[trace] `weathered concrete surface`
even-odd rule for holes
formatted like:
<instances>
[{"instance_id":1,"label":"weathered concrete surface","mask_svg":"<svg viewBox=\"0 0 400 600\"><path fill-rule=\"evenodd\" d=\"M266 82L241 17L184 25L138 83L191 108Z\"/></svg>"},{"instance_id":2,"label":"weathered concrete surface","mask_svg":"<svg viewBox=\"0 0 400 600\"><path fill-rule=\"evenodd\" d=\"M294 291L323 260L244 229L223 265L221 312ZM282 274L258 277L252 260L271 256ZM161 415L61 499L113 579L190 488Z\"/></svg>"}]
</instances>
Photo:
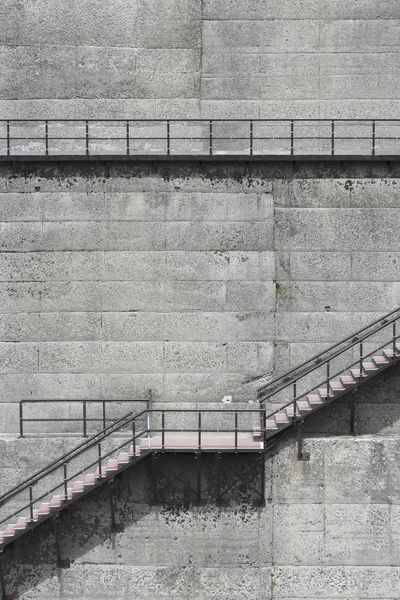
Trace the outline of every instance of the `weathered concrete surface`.
<instances>
[{"instance_id":1,"label":"weathered concrete surface","mask_svg":"<svg viewBox=\"0 0 400 600\"><path fill-rule=\"evenodd\" d=\"M58 166L30 165L2 166L0 180L0 283L1 431L18 431L16 402L23 398L59 398L116 399L146 397L150 388L157 402L186 403L219 403L225 394L232 394L235 402L254 400L258 382L246 383L259 375L277 373L293 366L398 305L400 298L397 240L399 168L388 165L257 165L233 164L115 165L71 163ZM334 366L353 360L352 352Z\"/></svg>"},{"instance_id":2,"label":"weathered concrete surface","mask_svg":"<svg viewBox=\"0 0 400 600\"><path fill-rule=\"evenodd\" d=\"M380 439L368 435L361 437L307 438L306 447L312 453L310 462L297 462L295 440L282 441L265 461L266 501L265 507L254 507L251 502L255 494L248 485L239 484L227 494L227 506L217 507L212 499L215 494L214 456L203 457L202 481L205 505L194 506L193 495L177 480L171 489L164 486L172 471L193 486L196 479L194 455L160 458L157 485L163 492L160 505L153 505L150 458L115 479L116 520L124 525L124 532L111 533L108 492L104 487L74 505L60 518L61 557L71 559L71 569L56 570L53 533L50 524L45 524L12 546L6 554L5 568L7 589L24 600L79 597L83 600L114 598L121 600L137 596L157 600L168 597L189 600L196 598L201 600L251 597L259 600L316 598L358 600L362 598L392 600L397 599L400 573L398 524L400 519L398 484L400 474L398 457L399 441L396 435ZM243 467L251 467L250 483L257 489L257 469L250 456L229 458L235 477ZM48 441L24 440L23 444L43 457L48 447ZM232 475L227 470L224 481L229 485Z\"/></svg>"},{"instance_id":3,"label":"weathered concrete surface","mask_svg":"<svg viewBox=\"0 0 400 600\"><path fill-rule=\"evenodd\" d=\"M399 117L399 8L396 0L369 0L333 3L329 0L283 0L278 3L268 0L230 0L222 3L216 0L113 0L105 4L100 0L85 3L48 0L4 0L0 9L0 115L4 118L107 118L206 117Z\"/></svg>"}]
</instances>

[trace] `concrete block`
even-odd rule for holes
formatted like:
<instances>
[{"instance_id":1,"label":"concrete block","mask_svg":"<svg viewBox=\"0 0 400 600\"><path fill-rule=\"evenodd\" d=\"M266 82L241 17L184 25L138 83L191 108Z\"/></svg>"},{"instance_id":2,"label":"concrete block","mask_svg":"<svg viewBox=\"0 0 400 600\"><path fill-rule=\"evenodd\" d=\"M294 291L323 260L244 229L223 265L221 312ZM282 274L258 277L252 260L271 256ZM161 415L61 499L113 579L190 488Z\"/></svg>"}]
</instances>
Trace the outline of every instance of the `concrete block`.
<instances>
[{"instance_id":1,"label":"concrete block","mask_svg":"<svg viewBox=\"0 0 400 600\"><path fill-rule=\"evenodd\" d=\"M286 566L275 567L272 572L272 580L274 584L274 597L279 598L288 598L292 599L305 597L310 598L332 598L332 593L334 593L333 598L340 598L344 600L349 600L353 598L357 598L360 591L360 580L363 574L361 569L357 569L346 567L300 566Z\"/></svg>"},{"instance_id":2,"label":"concrete block","mask_svg":"<svg viewBox=\"0 0 400 600\"><path fill-rule=\"evenodd\" d=\"M208 48L203 48L203 58L202 71L203 75L217 77L217 76L238 75L247 75L249 72L256 76L260 71L260 56L258 53L250 54L246 54L242 52L234 52L230 53L222 52L207 52Z\"/></svg>"},{"instance_id":3,"label":"concrete block","mask_svg":"<svg viewBox=\"0 0 400 600\"><path fill-rule=\"evenodd\" d=\"M301 312L324 312L327 305L331 311L346 312L353 310L358 312L369 311L373 299L374 308L378 311L394 310L398 303L398 288L397 283L383 282L345 282L313 282L313 294L311 298L309 284L301 282L291 285L290 289L279 295L279 309L293 310Z\"/></svg>"},{"instance_id":4,"label":"concrete block","mask_svg":"<svg viewBox=\"0 0 400 600\"><path fill-rule=\"evenodd\" d=\"M155 72L164 73L193 73L200 70L200 53L197 49L171 48L166 49L162 48L142 48L136 51L136 67L139 73L151 73Z\"/></svg>"},{"instance_id":5,"label":"concrete block","mask_svg":"<svg viewBox=\"0 0 400 600\"><path fill-rule=\"evenodd\" d=\"M53 192L48 192L37 194L30 194L31 198L39 197L42 207L42 213L44 221L96 221L104 219L108 213L106 203L106 195L102 192L88 192L86 193L74 191L75 192L62 191L61 193Z\"/></svg>"},{"instance_id":6,"label":"concrete block","mask_svg":"<svg viewBox=\"0 0 400 600\"><path fill-rule=\"evenodd\" d=\"M204 342L167 342L165 345L165 367L167 371L194 372L223 372L226 368L226 346L220 343Z\"/></svg>"},{"instance_id":7,"label":"concrete block","mask_svg":"<svg viewBox=\"0 0 400 600\"><path fill-rule=\"evenodd\" d=\"M100 252L24 252L20 253L2 253L0 256L0 277L6 281L8 280L43 281L47 279L54 280L93 280L102 278L103 264L103 258Z\"/></svg>"},{"instance_id":8,"label":"concrete block","mask_svg":"<svg viewBox=\"0 0 400 600\"><path fill-rule=\"evenodd\" d=\"M237 20L205 21L203 28L203 42L204 46L220 51L232 48L244 48L248 51L252 49L257 52L261 52L267 48L273 48L275 52L279 50L284 51L295 48L297 52L314 50L319 46L317 22L311 20L293 21L283 19L281 20Z\"/></svg>"},{"instance_id":9,"label":"concrete block","mask_svg":"<svg viewBox=\"0 0 400 600\"><path fill-rule=\"evenodd\" d=\"M327 19L355 19L359 20L366 19L370 20L379 19L386 19L397 18L398 14L396 10L396 6L394 0L385 0L382 2L378 2L375 0L365 0L360 4L357 3L353 5L342 1L337 2L334 6L327 0L322 3L321 9Z\"/></svg>"},{"instance_id":10,"label":"concrete block","mask_svg":"<svg viewBox=\"0 0 400 600\"><path fill-rule=\"evenodd\" d=\"M399 266L400 254L396 252L354 252L352 255L352 279L358 281L398 281L399 277Z\"/></svg>"},{"instance_id":11,"label":"concrete block","mask_svg":"<svg viewBox=\"0 0 400 600\"><path fill-rule=\"evenodd\" d=\"M37 391L28 397L42 399L96 399L101 397L101 376L98 374L84 373L39 373L37 377Z\"/></svg>"},{"instance_id":12,"label":"concrete block","mask_svg":"<svg viewBox=\"0 0 400 600\"><path fill-rule=\"evenodd\" d=\"M199 251L175 251L166 253L166 264L167 278L173 281L180 280L218 280L225 281L228 277L228 271L230 267L230 252L206 251L201 252Z\"/></svg>"},{"instance_id":13,"label":"concrete block","mask_svg":"<svg viewBox=\"0 0 400 600\"><path fill-rule=\"evenodd\" d=\"M273 282L267 282L229 281L227 284L227 309L231 311L258 311L273 310L275 303L275 296Z\"/></svg>"},{"instance_id":14,"label":"concrete block","mask_svg":"<svg viewBox=\"0 0 400 600\"><path fill-rule=\"evenodd\" d=\"M255 2L251 0L228 0L222 8L216 0L206 0L204 6L204 15L206 19L224 20L229 19L244 19L248 20L275 19L309 19L318 18L319 13L318 8L311 0L304 2L297 1L290 3L284 3L278 8L271 0L267 0L262 2Z\"/></svg>"},{"instance_id":15,"label":"concrete block","mask_svg":"<svg viewBox=\"0 0 400 600\"><path fill-rule=\"evenodd\" d=\"M274 246L274 225L272 221L265 221L258 224L259 236L259 250L267 251L271 251L275 249Z\"/></svg>"},{"instance_id":16,"label":"concrete block","mask_svg":"<svg viewBox=\"0 0 400 600\"><path fill-rule=\"evenodd\" d=\"M167 249L174 250L214 250L218 251L231 250L258 250L259 246L258 235L258 228L256 223L227 223L223 222L215 223L211 222L207 223L166 223L166 239Z\"/></svg>"},{"instance_id":17,"label":"concrete block","mask_svg":"<svg viewBox=\"0 0 400 600\"><path fill-rule=\"evenodd\" d=\"M208 312L194 313L169 313L165 314L165 331L164 336L166 341L209 341L222 342L227 339L227 332L226 315L223 313L212 313Z\"/></svg>"},{"instance_id":18,"label":"concrete block","mask_svg":"<svg viewBox=\"0 0 400 600\"><path fill-rule=\"evenodd\" d=\"M349 452L349 447L354 447L354 440L330 440L325 442L325 501L342 503L344 497L354 503L362 504L377 503L388 503L389 487L387 472L387 463L388 459L385 440L358 438L357 443L357 452ZM371 482L371 486L365 486L366 470L371 474L367 478Z\"/></svg>"},{"instance_id":19,"label":"concrete block","mask_svg":"<svg viewBox=\"0 0 400 600\"><path fill-rule=\"evenodd\" d=\"M126 220L139 221L163 221L165 218L165 206L166 198L164 193L140 192L135 190L130 192L110 192L105 195L107 213L110 220L122 221Z\"/></svg>"},{"instance_id":20,"label":"concrete block","mask_svg":"<svg viewBox=\"0 0 400 600\"><path fill-rule=\"evenodd\" d=\"M274 202L277 206L311 208L324 208L347 207L351 206L350 196L354 186L347 180L339 178L334 180L320 179L310 179L280 180L274 182Z\"/></svg>"},{"instance_id":21,"label":"concrete block","mask_svg":"<svg viewBox=\"0 0 400 600\"><path fill-rule=\"evenodd\" d=\"M272 340L274 336L274 314L271 312L250 312L226 313L226 333L228 341L255 341Z\"/></svg>"},{"instance_id":22,"label":"concrete block","mask_svg":"<svg viewBox=\"0 0 400 600\"><path fill-rule=\"evenodd\" d=\"M3 403L17 402L22 399L33 397L38 397L39 389L38 377L37 373L11 373L9 374L2 374L0 381L0 392Z\"/></svg>"},{"instance_id":23,"label":"concrete block","mask_svg":"<svg viewBox=\"0 0 400 600\"><path fill-rule=\"evenodd\" d=\"M244 597L265 597L262 582L258 576L258 569L252 568L242 569L244 568L226 568L221 570L216 567L210 567L206 569L196 570L194 581L194 594L205 598L211 588L216 597L228 597L237 600Z\"/></svg>"},{"instance_id":24,"label":"concrete block","mask_svg":"<svg viewBox=\"0 0 400 600\"><path fill-rule=\"evenodd\" d=\"M40 344L39 355L39 368L40 372L73 372L77 373L88 372L97 372L101 370L102 358L102 348L100 342L48 342Z\"/></svg>"},{"instance_id":25,"label":"concrete block","mask_svg":"<svg viewBox=\"0 0 400 600\"><path fill-rule=\"evenodd\" d=\"M348 20L338 19L336 20L324 22L321 29L320 47L325 49L346 51L390 51L393 47L397 45L396 38L398 31L398 23L394 20L386 20L382 19L370 20Z\"/></svg>"},{"instance_id":26,"label":"concrete block","mask_svg":"<svg viewBox=\"0 0 400 600\"><path fill-rule=\"evenodd\" d=\"M230 195L222 192L216 193L203 193L199 192L189 193L177 192L174 194L168 194L165 199L166 205L166 219L170 221L221 221L227 218L227 203Z\"/></svg>"},{"instance_id":27,"label":"concrete block","mask_svg":"<svg viewBox=\"0 0 400 600\"><path fill-rule=\"evenodd\" d=\"M103 227L101 222L87 222L68 221L64 222L43 222L43 242L39 249L50 250L101 250L103 245Z\"/></svg>"},{"instance_id":28,"label":"concrete block","mask_svg":"<svg viewBox=\"0 0 400 600\"><path fill-rule=\"evenodd\" d=\"M276 334L279 339L290 341L330 342L339 341L347 336L350 331L358 329L353 323L353 313L340 313L324 312L316 313L312 312L298 313L294 313L276 312Z\"/></svg>"},{"instance_id":29,"label":"concrete block","mask_svg":"<svg viewBox=\"0 0 400 600\"><path fill-rule=\"evenodd\" d=\"M290 278L299 281L332 280L336 281L341 280L347 281L351 278L352 262L350 253L338 252L290 252L289 257L289 266ZM285 273L277 271L277 278L285 278Z\"/></svg>"},{"instance_id":30,"label":"concrete block","mask_svg":"<svg viewBox=\"0 0 400 600\"><path fill-rule=\"evenodd\" d=\"M26 372L26 373L38 371L38 346L36 343L20 342L0 342L0 367L1 373L15 373Z\"/></svg>"},{"instance_id":31,"label":"concrete block","mask_svg":"<svg viewBox=\"0 0 400 600\"><path fill-rule=\"evenodd\" d=\"M231 76L229 77L203 77L202 82L202 96L207 100L228 100L233 99L256 100L260 98L260 78L248 76ZM216 141L216 148L220 147L217 139Z\"/></svg>"},{"instance_id":32,"label":"concrete block","mask_svg":"<svg viewBox=\"0 0 400 600\"><path fill-rule=\"evenodd\" d=\"M60 313L40 313L40 339L44 341L95 341L100 339L102 323L101 315L97 313L69 313L64 312Z\"/></svg>"},{"instance_id":33,"label":"concrete block","mask_svg":"<svg viewBox=\"0 0 400 600\"><path fill-rule=\"evenodd\" d=\"M161 371L163 366L163 342L104 342L102 350L102 368L107 372L115 372L119 373L130 372L148 372Z\"/></svg>"},{"instance_id":34,"label":"concrete block","mask_svg":"<svg viewBox=\"0 0 400 600\"><path fill-rule=\"evenodd\" d=\"M253 280L260 281L271 280L274 278L275 270L275 255L271 252L233 252L235 251L229 253L229 273L228 278L232 280Z\"/></svg>"},{"instance_id":35,"label":"concrete block","mask_svg":"<svg viewBox=\"0 0 400 600\"><path fill-rule=\"evenodd\" d=\"M165 227L164 223L158 222L150 222L146 223L130 221L111 221L105 224L104 239L104 245L106 250L161 250L165 249Z\"/></svg>"},{"instance_id":36,"label":"concrete block","mask_svg":"<svg viewBox=\"0 0 400 600\"><path fill-rule=\"evenodd\" d=\"M226 297L226 285L224 282L180 281L169 281L165 283L165 291L164 310L172 311L201 310L208 312L213 312L225 309Z\"/></svg>"},{"instance_id":37,"label":"concrete block","mask_svg":"<svg viewBox=\"0 0 400 600\"><path fill-rule=\"evenodd\" d=\"M234 372L257 373L262 373L271 370L273 355L273 347L271 343L267 342L229 342L227 345L227 370Z\"/></svg>"},{"instance_id":38,"label":"concrete block","mask_svg":"<svg viewBox=\"0 0 400 600\"><path fill-rule=\"evenodd\" d=\"M101 310L102 296L101 289L101 283L93 281L89 282L45 282L37 286L41 294L40 303L40 310L51 312L63 311L67 312L72 311L82 312L97 311ZM29 309L34 310L35 303Z\"/></svg>"},{"instance_id":39,"label":"concrete block","mask_svg":"<svg viewBox=\"0 0 400 600\"><path fill-rule=\"evenodd\" d=\"M129 282L120 281L118 282L104 282L102 286L102 307L104 311L119 312L155 311L164 309L164 284L161 282L151 281Z\"/></svg>"},{"instance_id":40,"label":"concrete block","mask_svg":"<svg viewBox=\"0 0 400 600\"><path fill-rule=\"evenodd\" d=\"M296 461L296 445L294 439L289 439L279 444L279 451L273 455L273 477L271 485L272 495L275 501L281 504L313 504L322 502L324 497L324 486L326 483L324 471L324 441L316 439L305 439L305 450L309 450L311 458L309 462Z\"/></svg>"},{"instance_id":41,"label":"concrete block","mask_svg":"<svg viewBox=\"0 0 400 600\"><path fill-rule=\"evenodd\" d=\"M21 251L32 251L41 249L42 237L41 224L34 222L4 222L0 224L0 234L1 238L0 247L2 251L16 252Z\"/></svg>"},{"instance_id":42,"label":"concrete block","mask_svg":"<svg viewBox=\"0 0 400 600\"><path fill-rule=\"evenodd\" d=\"M103 373L102 377L103 398L116 399L147 398L151 389L155 401L161 401L163 392L163 373L126 373L122 374L108 373Z\"/></svg>"},{"instance_id":43,"label":"concrete block","mask_svg":"<svg viewBox=\"0 0 400 600\"><path fill-rule=\"evenodd\" d=\"M153 252L149 251L139 252L123 252L112 251L104 253L104 277L107 281L114 280L133 280L138 281L150 280L161 281L165 278L166 270L166 255L162 252Z\"/></svg>"},{"instance_id":44,"label":"concrete block","mask_svg":"<svg viewBox=\"0 0 400 600\"><path fill-rule=\"evenodd\" d=\"M10 193L5 193L0 195L0 221L4 222L23 221L21 222L34 221L39 221L42 213L42 197L38 194Z\"/></svg>"},{"instance_id":45,"label":"concrete block","mask_svg":"<svg viewBox=\"0 0 400 600\"><path fill-rule=\"evenodd\" d=\"M124 340L131 341L151 341L162 340L166 337L165 329L165 315L161 313L152 313L136 312L120 313L117 312L113 313L103 313L102 318L102 328L101 335L104 340L120 341Z\"/></svg>"},{"instance_id":46,"label":"concrete block","mask_svg":"<svg viewBox=\"0 0 400 600\"><path fill-rule=\"evenodd\" d=\"M35 313L21 313L17 314L0 314L0 342L7 342L36 341L39 336L39 314Z\"/></svg>"},{"instance_id":47,"label":"concrete block","mask_svg":"<svg viewBox=\"0 0 400 600\"><path fill-rule=\"evenodd\" d=\"M233 396L233 401L247 402L255 399L254 391L248 386L244 386L243 381L246 375L239 373L226 374L204 373L166 373L164 381L164 398L166 402L194 402L205 403L221 401L224 396L228 394Z\"/></svg>"}]
</instances>

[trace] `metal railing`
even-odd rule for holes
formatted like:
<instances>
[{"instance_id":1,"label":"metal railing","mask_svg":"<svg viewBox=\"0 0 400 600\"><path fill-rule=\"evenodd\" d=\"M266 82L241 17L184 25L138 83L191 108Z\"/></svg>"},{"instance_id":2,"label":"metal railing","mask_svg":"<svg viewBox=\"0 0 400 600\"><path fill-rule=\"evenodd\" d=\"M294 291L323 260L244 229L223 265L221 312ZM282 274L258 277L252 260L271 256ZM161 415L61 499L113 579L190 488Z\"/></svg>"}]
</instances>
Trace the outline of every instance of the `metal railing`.
<instances>
[{"instance_id":1,"label":"metal railing","mask_svg":"<svg viewBox=\"0 0 400 600\"><path fill-rule=\"evenodd\" d=\"M31 436L39 433L44 433L48 435L50 432L47 426L41 431L27 431L26 424L41 423L74 424L81 424L80 431L82 437L88 437L88 432L91 424L99 424L102 429L106 429L107 423L111 423L116 421L118 417L115 413L111 416L110 408L115 409L116 405L123 404L133 404L143 402L147 403L147 409L151 409L153 401L152 391L150 390L147 398L119 399L108 400L100 399L24 399L19 402L19 430L21 439L27 435ZM43 416L35 417L29 416L30 413L29 408L49 406L56 409L57 416ZM80 411L80 416L61 416L63 404L67 410L71 406L81 405ZM73 434L79 432L73 428L67 432ZM95 411L90 411L88 407L93 407Z\"/></svg>"},{"instance_id":2,"label":"metal railing","mask_svg":"<svg viewBox=\"0 0 400 600\"><path fill-rule=\"evenodd\" d=\"M98 469L98 473L103 473L105 461L123 450L133 446L132 463L136 462L136 450L139 438L161 434L161 442L159 451L167 450L166 433L191 433L196 435L198 452L202 450L203 436L206 433L232 434L232 451L239 451L238 433L254 433L256 428L240 421L243 416L255 415L257 435L263 436L264 432L259 430L260 414L265 414L265 410L259 408L242 410L224 409L191 409L184 411L177 409L146 409L136 414L129 413L54 461L2 495L0 499L0 510L9 505L18 507L0 519L0 527L11 522L14 518L26 513L30 516L32 524L34 523L34 511L38 505L56 493L64 494L67 499L69 485L92 469ZM170 427L166 422L167 415L175 415L184 413L195 416L195 426L176 427L176 417ZM205 415L211 414L210 423L216 423L215 417L217 413L223 414L225 420L230 414L231 424L224 427L212 426L204 422ZM150 429L146 424L155 420L160 424ZM120 435L116 438L116 434L124 434L122 442ZM140 429L141 422L147 423ZM151 448L142 455L152 452ZM74 461L78 461L78 465L74 465Z\"/></svg>"},{"instance_id":3,"label":"metal railing","mask_svg":"<svg viewBox=\"0 0 400 600\"><path fill-rule=\"evenodd\" d=\"M365 375L364 363L374 355L386 349L392 354L392 360L393 364L400 355L397 341L400 337L397 325L400 318L400 307L366 326L291 370L258 389L259 401L263 406L267 402L279 404L279 408L270 413L267 418L271 418L279 412L293 405L294 417L294 422L302 418L298 406L298 402L325 385L329 399L331 391L331 382L336 378L350 373L352 369L358 369L360 383ZM282 392L284 397L292 387L291 399L282 403ZM340 368L333 369L335 359L343 359ZM298 392L301 382L305 382L305 391ZM374 348L366 351L364 347L369 344ZM346 362L346 356L352 353L352 359ZM371 339L377 336L380 338L380 343ZM321 371L325 371L324 375L320 379Z\"/></svg>"},{"instance_id":4,"label":"metal railing","mask_svg":"<svg viewBox=\"0 0 400 600\"><path fill-rule=\"evenodd\" d=\"M103 156L114 157L153 157L200 156L204 158L214 158L220 156L235 156L249 158L275 156L287 157L312 156L330 157L360 155L369 157L394 156L400 155L400 119L217 119L192 118L188 119L6 119L0 120L0 158L37 157L71 157L86 158Z\"/></svg>"}]
</instances>

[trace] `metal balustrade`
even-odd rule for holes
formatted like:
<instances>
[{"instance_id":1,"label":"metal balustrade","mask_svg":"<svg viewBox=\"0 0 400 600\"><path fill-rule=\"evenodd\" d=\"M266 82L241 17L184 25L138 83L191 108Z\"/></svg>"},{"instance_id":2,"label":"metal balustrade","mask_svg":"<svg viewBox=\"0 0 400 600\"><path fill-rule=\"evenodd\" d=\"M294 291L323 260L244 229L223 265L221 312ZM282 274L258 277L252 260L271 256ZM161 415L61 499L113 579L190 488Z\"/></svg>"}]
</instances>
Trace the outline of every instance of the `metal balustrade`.
<instances>
[{"instance_id":1,"label":"metal balustrade","mask_svg":"<svg viewBox=\"0 0 400 600\"><path fill-rule=\"evenodd\" d=\"M282 159L305 158L323 158L356 157L383 158L400 156L400 119L217 119L191 118L187 119L8 119L0 120L0 160L35 158L47 160L64 158L91 159L98 157L136 159L200 158L204 160L232 157L249 159L278 157Z\"/></svg>"}]
</instances>

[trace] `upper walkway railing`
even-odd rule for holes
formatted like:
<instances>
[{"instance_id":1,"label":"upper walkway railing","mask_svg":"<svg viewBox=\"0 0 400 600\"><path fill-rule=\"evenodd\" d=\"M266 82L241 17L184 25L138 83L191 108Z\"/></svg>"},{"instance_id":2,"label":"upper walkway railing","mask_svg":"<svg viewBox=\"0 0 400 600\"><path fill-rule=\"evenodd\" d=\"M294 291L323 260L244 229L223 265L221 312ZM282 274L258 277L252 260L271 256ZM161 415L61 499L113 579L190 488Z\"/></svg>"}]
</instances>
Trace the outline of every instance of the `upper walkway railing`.
<instances>
[{"instance_id":1,"label":"upper walkway railing","mask_svg":"<svg viewBox=\"0 0 400 600\"><path fill-rule=\"evenodd\" d=\"M51 159L56 158L130 158L139 159L200 158L206 160L230 157L253 159L264 159L277 158L289 160L295 158L375 158L400 157L400 119L114 119L54 119L40 120L2 119L0 123L0 160L31 158Z\"/></svg>"}]
</instances>

